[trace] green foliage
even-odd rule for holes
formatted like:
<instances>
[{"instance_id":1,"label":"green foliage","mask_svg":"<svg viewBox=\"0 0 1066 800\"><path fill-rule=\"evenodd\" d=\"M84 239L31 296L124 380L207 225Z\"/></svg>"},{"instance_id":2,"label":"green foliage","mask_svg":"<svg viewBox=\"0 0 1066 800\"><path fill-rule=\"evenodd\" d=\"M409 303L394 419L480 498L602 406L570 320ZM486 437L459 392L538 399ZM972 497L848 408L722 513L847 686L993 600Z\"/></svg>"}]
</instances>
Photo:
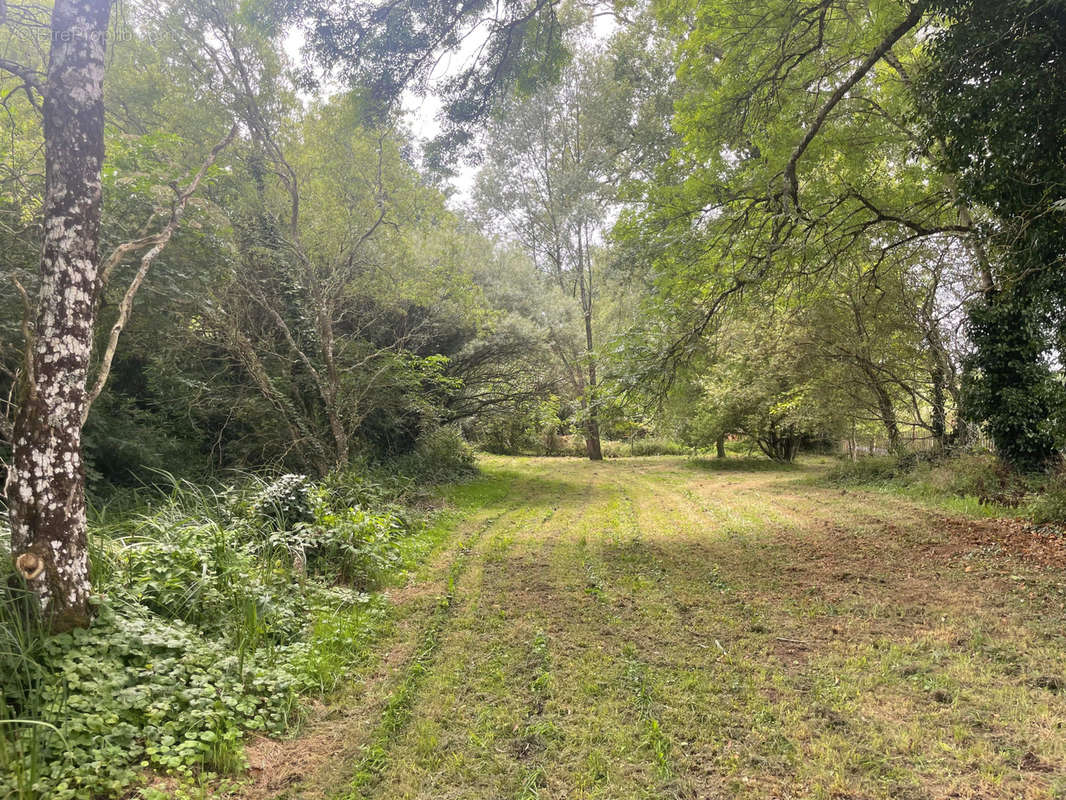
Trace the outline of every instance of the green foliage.
<instances>
[{"instance_id":1,"label":"green foliage","mask_svg":"<svg viewBox=\"0 0 1066 800\"><path fill-rule=\"evenodd\" d=\"M326 575L334 575L340 580L361 589L373 587L387 574L401 564L401 551L397 540L408 530L402 519L388 513L374 513L356 508L348 508L338 511L320 509L313 524L302 526L284 541L289 548L297 548L306 558L307 570Z\"/></svg>"},{"instance_id":2,"label":"green foliage","mask_svg":"<svg viewBox=\"0 0 1066 800\"><path fill-rule=\"evenodd\" d=\"M388 603L377 589L427 551L427 532L398 501L414 499L413 484L472 469L470 456L453 434L442 434L435 446L405 465L422 473L356 471L336 474L320 485L299 474L246 479L243 485L211 490L164 475L172 491L154 497L155 508L110 517L92 530L92 572L102 605L92 628L48 639L27 612L30 595L13 590L0 595L0 669L4 674L0 726L0 796L29 800L124 794L147 769L189 780L201 774L236 772L244 767L243 739L247 731L283 733L297 716L300 694L332 692L388 623Z\"/></svg>"},{"instance_id":3,"label":"green foliage","mask_svg":"<svg viewBox=\"0 0 1066 800\"><path fill-rule=\"evenodd\" d=\"M413 451L394 460L396 468L400 471L433 482L441 482L472 474L475 470L475 456L473 450L463 437L459 430L453 427L440 427L422 437L418 442Z\"/></svg>"},{"instance_id":4,"label":"green foliage","mask_svg":"<svg viewBox=\"0 0 1066 800\"><path fill-rule=\"evenodd\" d=\"M721 332L719 344L721 355L698 383L698 417L686 432L705 446L722 435L738 433L749 437L769 459L790 463L805 442L831 435L839 424L839 416L834 414L834 399L820 383L816 360L792 345L801 334L790 328L738 323Z\"/></svg>"},{"instance_id":5,"label":"green foliage","mask_svg":"<svg viewBox=\"0 0 1066 800\"><path fill-rule=\"evenodd\" d=\"M116 794L135 780L138 768L149 767L186 776L194 769L231 771L242 764L241 745L242 730L281 731L288 724L295 702L292 678L265 652L243 663L224 642L204 638L195 629L178 621L167 623L151 617L123 616L104 606L92 628L44 640L38 668L44 673L35 703L46 712L34 723L17 724L5 733L5 748L20 749L28 736L36 736L36 752L5 763L0 785L10 792L27 773L36 772L34 781L22 797L78 798L97 793ZM48 736L33 733L38 722L56 727Z\"/></svg>"},{"instance_id":6,"label":"green foliage","mask_svg":"<svg viewBox=\"0 0 1066 800\"><path fill-rule=\"evenodd\" d=\"M473 438L478 445L487 452L510 455L530 454L543 455L548 439L564 425L560 417L561 404L559 398L554 395L545 400L523 404L509 413L494 415L473 426Z\"/></svg>"},{"instance_id":7,"label":"green foliage","mask_svg":"<svg viewBox=\"0 0 1066 800\"><path fill-rule=\"evenodd\" d=\"M298 524L311 522L314 516L312 501L312 484L306 476L295 474L285 474L272 481L254 494L249 505L249 510L253 516L265 523L275 525L281 529L289 529Z\"/></svg>"},{"instance_id":8,"label":"green foliage","mask_svg":"<svg viewBox=\"0 0 1066 800\"><path fill-rule=\"evenodd\" d=\"M1066 475L1061 470L1050 479L1042 492L1030 503L1028 511L1033 522L1040 524L1049 523L1066 524Z\"/></svg>"},{"instance_id":9,"label":"green foliage","mask_svg":"<svg viewBox=\"0 0 1066 800\"><path fill-rule=\"evenodd\" d=\"M671 455L686 455L692 450L679 443L666 438L653 436L637 437L627 441L604 441L604 457L633 457Z\"/></svg>"},{"instance_id":10,"label":"green foliage","mask_svg":"<svg viewBox=\"0 0 1066 800\"><path fill-rule=\"evenodd\" d=\"M401 5L356 4L343 7L317 0L288 0L278 6L289 20L306 28L310 49L322 65L341 73L352 85L365 87L363 103L369 116L386 115L408 88L433 88L444 104L444 130L430 149L434 166L445 168L472 136L472 126L492 112L494 104L516 87L527 92L537 85L555 78L566 58L557 3L546 0L508 0L502 3L438 3L433 0L410 0ZM433 66L437 52L455 48L481 25L489 34L458 73L437 80Z\"/></svg>"},{"instance_id":11,"label":"green foliage","mask_svg":"<svg viewBox=\"0 0 1066 800\"><path fill-rule=\"evenodd\" d=\"M1058 457L1059 442L1055 438L1063 423L1060 410L1066 406L1066 392L1062 383L1053 375L1048 363L1046 325L1027 281L1020 281L1005 292L994 292L970 305L969 312L969 331L974 349L967 362L967 379L964 384L966 414L975 423L984 425L998 452L1008 463L1025 470L1039 470Z\"/></svg>"},{"instance_id":12,"label":"green foliage","mask_svg":"<svg viewBox=\"0 0 1066 800\"><path fill-rule=\"evenodd\" d=\"M900 467L899 459L892 457L867 457L851 461L842 461L827 472L826 480L833 485L844 486L879 485L884 484L906 471Z\"/></svg>"},{"instance_id":13,"label":"green foliage","mask_svg":"<svg viewBox=\"0 0 1066 800\"><path fill-rule=\"evenodd\" d=\"M930 39L928 65L919 79L918 92L927 137L936 144L941 170L957 176L960 199L988 211L993 219L982 232L991 246L984 296L969 308L969 330L975 348L969 364L967 413L986 427L1002 457L1019 469L1039 470L1058 457L1064 401L1060 367L1051 366L1062 349L1066 283L1063 267L1066 220L1060 203L1066 188L1066 136L1061 121L1066 110L1066 7L1062 0L1032 0L1004 5L993 0L945 0L933 4L943 23Z\"/></svg>"},{"instance_id":14,"label":"green foliage","mask_svg":"<svg viewBox=\"0 0 1066 800\"><path fill-rule=\"evenodd\" d=\"M824 479L833 486L886 489L933 501L956 500L969 502L964 510L993 514L1003 513L1026 516L1037 524L1066 522L1066 483L1061 472L1050 474L1018 471L987 453L922 459L890 457L867 457L852 461L842 461L827 472Z\"/></svg>"}]
</instances>

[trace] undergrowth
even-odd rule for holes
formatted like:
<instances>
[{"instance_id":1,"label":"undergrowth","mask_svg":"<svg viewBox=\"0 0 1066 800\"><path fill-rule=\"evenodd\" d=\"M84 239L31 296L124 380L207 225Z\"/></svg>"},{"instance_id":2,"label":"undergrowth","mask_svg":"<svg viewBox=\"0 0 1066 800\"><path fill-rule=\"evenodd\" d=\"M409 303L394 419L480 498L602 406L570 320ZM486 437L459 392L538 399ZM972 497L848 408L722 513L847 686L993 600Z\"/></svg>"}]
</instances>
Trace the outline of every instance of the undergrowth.
<instances>
[{"instance_id":1,"label":"undergrowth","mask_svg":"<svg viewBox=\"0 0 1066 800\"><path fill-rule=\"evenodd\" d=\"M318 483L298 474L267 478L245 476L239 485L210 489L173 479L169 491L141 497L138 510L102 511L91 528L91 574L99 610L91 628L47 637L30 611L31 596L16 586L0 594L0 797L24 800L126 796L146 788L152 773L200 782L212 774L232 774L245 768L243 739L248 730L280 734L298 720L301 695L321 696L334 690L388 625L387 602L378 590L425 556L439 532L424 523L425 486L471 468L471 459L430 452L423 461L432 467L415 477L419 463L405 464L406 472L362 471L339 472Z\"/></svg>"},{"instance_id":2,"label":"undergrowth","mask_svg":"<svg viewBox=\"0 0 1066 800\"><path fill-rule=\"evenodd\" d=\"M957 511L989 516L1007 514L1027 517L1036 523L1066 523L1066 473L1061 470L1044 473L1021 473L1010 469L989 454L967 454L952 457L917 459L913 457L872 457L840 462L826 473L824 480L834 486L881 489L939 503Z\"/></svg>"}]
</instances>

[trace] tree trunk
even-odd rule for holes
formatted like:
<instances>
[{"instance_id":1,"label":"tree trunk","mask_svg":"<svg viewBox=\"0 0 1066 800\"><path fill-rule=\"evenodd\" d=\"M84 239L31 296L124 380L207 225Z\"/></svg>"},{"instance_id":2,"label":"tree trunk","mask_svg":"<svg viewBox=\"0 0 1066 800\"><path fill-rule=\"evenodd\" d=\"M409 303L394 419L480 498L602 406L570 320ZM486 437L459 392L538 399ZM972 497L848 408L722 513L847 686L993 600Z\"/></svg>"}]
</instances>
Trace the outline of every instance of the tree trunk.
<instances>
[{"instance_id":1,"label":"tree trunk","mask_svg":"<svg viewBox=\"0 0 1066 800\"><path fill-rule=\"evenodd\" d=\"M946 403L944 370L939 363L935 363L931 371L932 395L931 403L932 407L932 417L931 422L932 434L939 449L943 449L946 444Z\"/></svg>"},{"instance_id":2,"label":"tree trunk","mask_svg":"<svg viewBox=\"0 0 1066 800\"><path fill-rule=\"evenodd\" d=\"M862 367L864 373L867 377L869 385L875 396L878 408L878 414L885 428L888 439L888 446L891 453L896 454L901 453L902 441L897 418L890 395L872 368L867 364L863 362Z\"/></svg>"},{"instance_id":3,"label":"tree trunk","mask_svg":"<svg viewBox=\"0 0 1066 800\"><path fill-rule=\"evenodd\" d=\"M595 363L590 360L588 370L588 394L589 394L586 431L586 449L589 460L599 461L603 459L599 428L598 416L596 410L596 398L597 376ZM591 342L591 328L588 328L589 341Z\"/></svg>"},{"instance_id":4,"label":"tree trunk","mask_svg":"<svg viewBox=\"0 0 1066 800\"><path fill-rule=\"evenodd\" d=\"M594 343L592 328L592 303L591 262L586 263L589 276L588 284L586 287L584 262L588 259L587 249L582 249L584 255L579 258L579 268L581 272L579 276L580 297L583 314L586 338L588 366L588 416L586 442L587 455L590 460L598 461L603 460L599 429L598 417L596 409L597 371L593 353Z\"/></svg>"},{"instance_id":5,"label":"tree trunk","mask_svg":"<svg viewBox=\"0 0 1066 800\"><path fill-rule=\"evenodd\" d=\"M726 458L725 441L725 434L720 434L716 440L716 454L717 458L722 459Z\"/></svg>"},{"instance_id":6,"label":"tree trunk","mask_svg":"<svg viewBox=\"0 0 1066 800\"><path fill-rule=\"evenodd\" d=\"M6 485L12 533L12 552L16 567L40 601L41 611L53 631L62 631L89 624L90 616L84 473L81 455L81 419L86 397L85 384L93 337L97 280L97 253L101 206L101 166L104 154L103 131L103 79L110 0L57 0L52 15L51 47L43 107L46 173L43 246L40 266L41 284L34 332L14 430L12 460Z\"/></svg>"}]
</instances>

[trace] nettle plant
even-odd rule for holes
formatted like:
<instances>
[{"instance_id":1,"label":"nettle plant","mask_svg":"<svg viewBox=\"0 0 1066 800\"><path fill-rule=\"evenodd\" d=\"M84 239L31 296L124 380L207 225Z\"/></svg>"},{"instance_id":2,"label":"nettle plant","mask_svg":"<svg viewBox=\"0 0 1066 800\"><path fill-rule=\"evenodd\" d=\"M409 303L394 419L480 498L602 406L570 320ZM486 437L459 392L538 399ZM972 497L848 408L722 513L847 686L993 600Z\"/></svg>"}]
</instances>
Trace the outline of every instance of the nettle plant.
<instances>
[{"instance_id":1,"label":"nettle plant","mask_svg":"<svg viewBox=\"0 0 1066 800\"><path fill-rule=\"evenodd\" d=\"M267 484L253 496L249 509L252 515L265 523L274 525L281 529L291 529L297 524L310 522L313 518L313 483L306 475L289 473L283 475Z\"/></svg>"}]
</instances>

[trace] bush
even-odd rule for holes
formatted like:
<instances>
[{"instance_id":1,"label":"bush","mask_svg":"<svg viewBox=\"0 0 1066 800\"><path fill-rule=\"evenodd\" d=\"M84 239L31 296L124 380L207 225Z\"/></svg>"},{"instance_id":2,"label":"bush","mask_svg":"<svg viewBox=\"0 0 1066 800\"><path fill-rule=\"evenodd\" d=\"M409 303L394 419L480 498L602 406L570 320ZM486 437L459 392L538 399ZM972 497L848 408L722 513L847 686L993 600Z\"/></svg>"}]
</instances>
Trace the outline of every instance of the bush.
<instances>
[{"instance_id":1,"label":"bush","mask_svg":"<svg viewBox=\"0 0 1066 800\"><path fill-rule=\"evenodd\" d=\"M442 482L473 473L476 469L476 458L473 450L455 427L441 427L427 434L420 439L414 451L396 459L392 466L398 471L409 476L432 482Z\"/></svg>"},{"instance_id":2,"label":"bush","mask_svg":"<svg viewBox=\"0 0 1066 800\"><path fill-rule=\"evenodd\" d=\"M870 485L878 485L887 483L901 473L898 461L890 457L869 457L851 461L842 461L827 472L826 480L834 485L845 486Z\"/></svg>"},{"instance_id":3,"label":"bush","mask_svg":"<svg viewBox=\"0 0 1066 800\"><path fill-rule=\"evenodd\" d=\"M374 513L357 508L348 508L341 511L324 510L316 519L314 524L301 527L292 539L298 541L306 558L307 569L321 575L334 577L359 589L368 589L376 586L383 576L401 564L400 538L407 532L407 526L401 518L387 512Z\"/></svg>"},{"instance_id":4,"label":"bush","mask_svg":"<svg viewBox=\"0 0 1066 800\"><path fill-rule=\"evenodd\" d=\"M980 504L1013 508L1025 506L1034 521L1048 522L1066 518L1066 484L1062 477L1051 478L1039 473L1026 474L1015 471L990 454L967 454L958 456L927 459L879 457L864 458L854 462L843 462L829 471L826 477L833 485L894 487L918 496L932 498L940 497L975 498Z\"/></svg>"},{"instance_id":5,"label":"bush","mask_svg":"<svg viewBox=\"0 0 1066 800\"><path fill-rule=\"evenodd\" d=\"M311 497L312 483L307 476L296 474L285 474L267 484L253 496L250 505L250 512L261 520L273 523L282 529L289 529L297 524L310 522L313 517Z\"/></svg>"},{"instance_id":6,"label":"bush","mask_svg":"<svg viewBox=\"0 0 1066 800\"><path fill-rule=\"evenodd\" d=\"M542 454L548 456L564 456L583 457L587 456L586 442L584 437L580 435L563 435L550 431L544 435Z\"/></svg>"},{"instance_id":7,"label":"bush","mask_svg":"<svg viewBox=\"0 0 1066 800\"><path fill-rule=\"evenodd\" d=\"M628 443L629 455L634 456L679 455L684 455L689 452L683 445L667 439L656 437L647 437L633 440Z\"/></svg>"}]
</instances>

